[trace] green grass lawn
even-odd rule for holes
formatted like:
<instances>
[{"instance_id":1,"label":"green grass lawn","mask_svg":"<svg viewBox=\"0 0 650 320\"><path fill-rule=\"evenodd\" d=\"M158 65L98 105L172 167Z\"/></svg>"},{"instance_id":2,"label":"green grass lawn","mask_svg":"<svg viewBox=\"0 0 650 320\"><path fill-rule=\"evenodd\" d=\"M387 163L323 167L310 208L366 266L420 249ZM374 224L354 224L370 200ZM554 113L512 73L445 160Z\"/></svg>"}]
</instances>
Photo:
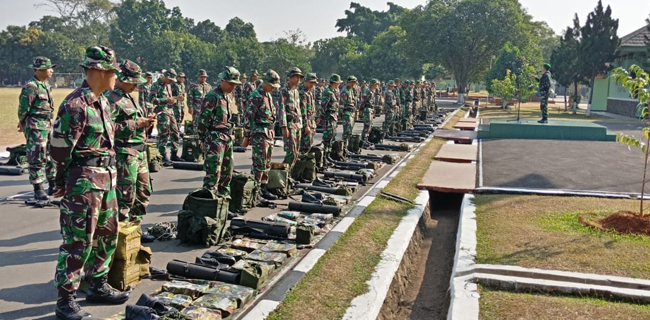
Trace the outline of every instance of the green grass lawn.
<instances>
[{"instance_id":1,"label":"green grass lawn","mask_svg":"<svg viewBox=\"0 0 650 320\"><path fill-rule=\"evenodd\" d=\"M601 121L606 118L593 114L588 118L584 112L580 112L574 115L570 109L567 113L564 110L564 105L560 103L561 104L549 105L549 118L556 120L567 120L590 121ZM508 107L510 109L502 109L501 106L491 104L486 108L481 104L480 114L480 118L490 119L509 118L514 118L517 114L517 105ZM522 103L520 113L521 118L530 119L534 119L541 118L540 104L538 103L528 102L530 103ZM613 119L608 119L609 121Z\"/></svg>"}]
</instances>

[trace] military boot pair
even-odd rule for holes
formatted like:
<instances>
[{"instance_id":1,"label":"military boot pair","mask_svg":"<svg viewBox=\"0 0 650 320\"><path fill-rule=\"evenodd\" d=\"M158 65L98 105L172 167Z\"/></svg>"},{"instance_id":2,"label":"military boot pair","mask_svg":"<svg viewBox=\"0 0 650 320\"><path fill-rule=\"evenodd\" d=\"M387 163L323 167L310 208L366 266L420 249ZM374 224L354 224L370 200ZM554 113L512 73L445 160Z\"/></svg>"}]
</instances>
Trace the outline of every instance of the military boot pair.
<instances>
[{"instance_id":1,"label":"military boot pair","mask_svg":"<svg viewBox=\"0 0 650 320\"><path fill-rule=\"evenodd\" d=\"M260 188L260 193L261 197L267 200L273 201L274 200L278 200L278 197L269 191L267 187L267 184L262 184Z\"/></svg>"},{"instance_id":2,"label":"military boot pair","mask_svg":"<svg viewBox=\"0 0 650 320\"><path fill-rule=\"evenodd\" d=\"M109 276L105 275L98 278L94 278L91 283L86 295L86 301L93 303L112 304L123 304L129 299L130 293L128 292L121 292L112 288L107 282ZM55 313L58 319L63 320L81 320L85 318L92 318L91 314L83 310L76 301L76 296L75 292L70 292L60 289L59 292L59 296L57 300Z\"/></svg>"},{"instance_id":3,"label":"military boot pair","mask_svg":"<svg viewBox=\"0 0 650 320\"><path fill-rule=\"evenodd\" d=\"M43 201L49 200L49 199L48 195L44 189L42 184L38 183L33 185L34 189L34 198L37 200L45 200Z\"/></svg>"}]
</instances>

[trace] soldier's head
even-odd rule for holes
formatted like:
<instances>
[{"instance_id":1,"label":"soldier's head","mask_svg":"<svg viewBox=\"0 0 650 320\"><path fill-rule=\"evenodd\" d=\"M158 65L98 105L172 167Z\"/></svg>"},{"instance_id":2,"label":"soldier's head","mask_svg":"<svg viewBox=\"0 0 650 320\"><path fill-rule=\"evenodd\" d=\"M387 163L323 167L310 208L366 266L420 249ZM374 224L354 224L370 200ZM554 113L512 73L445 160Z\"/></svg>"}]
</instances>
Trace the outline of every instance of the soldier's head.
<instances>
[{"instance_id":1,"label":"soldier's head","mask_svg":"<svg viewBox=\"0 0 650 320\"><path fill-rule=\"evenodd\" d=\"M146 72L145 74L145 78L147 82L147 84L150 84L152 82L153 74L150 72Z\"/></svg>"},{"instance_id":2,"label":"soldier's head","mask_svg":"<svg viewBox=\"0 0 650 320\"><path fill-rule=\"evenodd\" d=\"M29 67L33 69L36 76L41 82L52 77L54 72L55 64L54 65L48 57L40 56L33 59L33 63Z\"/></svg>"},{"instance_id":3,"label":"soldier's head","mask_svg":"<svg viewBox=\"0 0 650 320\"><path fill-rule=\"evenodd\" d=\"M551 65L549 63L545 63L543 66L544 73L545 72L549 72L551 69Z\"/></svg>"},{"instance_id":4,"label":"soldier's head","mask_svg":"<svg viewBox=\"0 0 650 320\"><path fill-rule=\"evenodd\" d=\"M186 78L186 76L184 72L182 72L178 74L177 80L179 84L183 84L185 82Z\"/></svg>"},{"instance_id":5,"label":"soldier's head","mask_svg":"<svg viewBox=\"0 0 650 320\"><path fill-rule=\"evenodd\" d=\"M177 76L176 71L173 69L169 69L167 70L162 70L162 74L161 81L165 84L169 84L173 82L176 82Z\"/></svg>"},{"instance_id":6,"label":"soldier's head","mask_svg":"<svg viewBox=\"0 0 650 320\"><path fill-rule=\"evenodd\" d=\"M339 88L340 85L342 81L341 82L341 77L337 74L332 74L329 81L330 82L330 86L335 89Z\"/></svg>"},{"instance_id":7,"label":"soldier's head","mask_svg":"<svg viewBox=\"0 0 650 320\"><path fill-rule=\"evenodd\" d=\"M230 93L234 90L237 85L241 84L240 79L240 73L235 67L226 66L223 72L219 73L219 77L221 81L221 86L220 84L221 90L225 93Z\"/></svg>"},{"instance_id":8,"label":"soldier's head","mask_svg":"<svg viewBox=\"0 0 650 320\"><path fill-rule=\"evenodd\" d=\"M350 75L347 79L347 87L351 89L356 85L358 81L356 77L354 75Z\"/></svg>"},{"instance_id":9,"label":"soldier's head","mask_svg":"<svg viewBox=\"0 0 650 320\"><path fill-rule=\"evenodd\" d=\"M259 78L259 74L257 69L254 69L250 70L250 80L252 83L256 82Z\"/></svg>"},{"instance_id":10,"label":"soldier's head","mask_svg":"<svg viewBox=\"0 0 650 320\"><path fill-rule=\"evenodd\" d=\"M289 87L293 88L294 87L299 84L301 80L304 76L301 70L302 69L296 68L298 67L294 67L287 71L286 76L288 80Z\"/></svg>"},{"instance_id":11,"label":"soldier's head","mask_svg":"<svg viewBox=\"0 0 650 320\"><path fill-rule=\"evenodd\" d=\"M280 88L280 76L273 70L268 70L262 77L262 87L265 92L268 93Z\"/></svg>"},{"instance_id":12,"label":"soldier's head","mask_svg":"<svg viewBox=\"0 0 650 320\"><path fill-rule=\"evenodd\" d=\"M375 90L379 87L380 83L378 79L373 79L375 78L371 79L370 84L370 88L371 90Z\"/></svg>"},{"instance_id":13,"label":"soldier's head","mask_svg":"<svg viewBox=\"0 0 650 320\"><path fill-rule=\"evenodd\" d=\"M117 79L116 87L120 89L126 93L130 93L136 90L139 84L145 83L147 81L142 75L142 70L137 64L130 60L126 60L121 62L119 66L119 70L115 72Z\"/></svg>"},{"instance_id":14,"label":"soldier's head","mask_svg":"<svg viewBox=\"0 0 650 320\"><path fill-rule=\"evenodd\" d=\"M398 78L397 78L393 80L395 86L400 86L402 84L400 79Z\"/></svg>"},{"instance_id":15,"label":"soldier's head","mask_svg":"<svg viewBox=\"0 0 650 320\"><path fill-rule=\"evenodd\" d=\"M86 49L85 60L79 65L84 68L86 80L91 89L95 93L100 93L105 91L114 89L116 78L115 73L118 69L118 65L116 62L116 54L112 49L104 46L93 46Z\"/></svg>"},{"instance_id":16,"label":"soldier's head","mask_svg":"<svg viewBox=\"0 0 650 320\"><path fill-rule=\"evenodd\" d=\"M417 80L415 85L418 89L419 88L423 85L422 84L421 80Z\"/></svg>"},{"instance_id":17,"label":"soldier's head","mask_svg":"<svg viewBox=\"0 0 650 320\"><path fill-rule=\"evenodd\" d=\"M389 82L388 80L387 86L389 90L391 90L395 88L396 84L394 80L390 80Z\"/></svg>"},{"instance_id":18,"label":"soldier's head","mask_svg":"<svg viewBox=\"0 0 650 320\"><path fill-rule=\"evenodd\" d=\"M314 87L317 82L317 77L315 73L308 73L304 79L304 85L306 90L310 90Z\"/></svg>"},{"instance_id":19,"label":"soldier's head","mask_svg":"<svg viewBox=\"0 0 650 320\"><path fill-rule=\"evenodd\" d=\"M208 76L206 70L202 69L201 68L198 72L197 76L197 80L200 84L204 84L207 80Z\"/></svg>"},{"instance_id":20,"label":"soldier's head","mask_svg":"<svg viewBox=\"0 0 650 320\"><path fill-rule=\"evenodd\" d=\"M407 88L409 87L410 83L410 81L409 80L405 80L402 84L402 88L406 89Z\"/></svg>"},{"instance_id":21,"label":"soldier's head","mask_svg":"<svg viewBox=\"0 0 650 320\"><path fill-rule=\"evenodd\" d=\"M247 79L247 77L245 73L243 74L241 74L240 81L242 85L246 83Z\"/></svg>"}]
</instances>

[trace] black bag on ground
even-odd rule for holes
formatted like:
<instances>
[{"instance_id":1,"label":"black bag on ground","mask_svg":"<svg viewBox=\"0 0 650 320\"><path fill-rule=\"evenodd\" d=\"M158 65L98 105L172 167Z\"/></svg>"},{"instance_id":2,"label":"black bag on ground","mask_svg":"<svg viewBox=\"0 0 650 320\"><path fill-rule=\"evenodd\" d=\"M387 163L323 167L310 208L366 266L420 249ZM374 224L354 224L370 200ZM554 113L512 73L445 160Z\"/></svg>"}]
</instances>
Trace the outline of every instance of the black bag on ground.
<instances>
[{"instance_id":1,"label":"black bag on ground","mask_svg":"<svg viewBox=\"0 0 650 320\"><path fill-rule=\"evenodd\" d=\"M191 279L199 279L213 281L220 281L233 284L238 284L240 273L227 270L223 270L208 266L194 264L178 260L173 260L167 263L167 270L170 274Z\"/></svg>"},{"instance_id":2,"label":"black bag on ground","mask_svg":"<svg viewBox=\"0 0 650 320\"><path fill-rule=\"evenodd\" d=\"M230 228L232 232L240 234L247 234L251 232L256 232L263 233L270 236L275 237L284 238L288 238L291 228L289 224L285 223L262 221L256 221L240 218L235 218L231 220Z\"/></svg>"},{"instance_id":3,"label":"black bag on ground","mask_svg":"<svg viewBox=\"0 0 650 320\"><path fill-rule=\"evenodd\" d=\"M385 134L384 133L383 129L379 127L373 127L370 132L368 140L370 143L377 144L382 143Z\"/></svg>"},{"instance_id":4,"label":"black bag on ground","mask_svg":"<svg viewBox=\"0 0 650 320\"><path fill-rule=\"evenodd\" d=\"M339 216L341 213L341 207L337 206L318 204L297 202L289 202L288 209L292 211L298 211L306 213L319 213L332 214L335 216Z\"/></svg>"},{"instance_id":5,"label":"black bag on ground","mask_svg":"<svg viewBox=\"0 0 650 320\"><path fill-rule=\"evenodd\" d=\"M259 199L259 186L252 175L235 171L230 185L231 191L229 205L229 211L235 213L243 214L248 212L250 209L254 208Z\"/></svg>"},{"instance_id":6,"label":"black bag on ground","mask_svg":"<svg viewBox=\"0 0 650 320\"><path fill-rule=\"evenodd\" d=\"M26 144L22 144L14 147L7 147L6 150L9 151L9 159L6 165L13 166L27 165L27 151Z\"/></svg>"},{"instance_id":7,"label":"black bag on ground","mask_svg":"<svg viewBox=\"0 0 650 320\"><path fill-rule=\"evenodd\" d=\"M185 135L183 138L183 145L182 156L183 160L190 162L202 162L204 157L201 148L200 137L195 135Z\"/></svg>"},{"instance_id":8,"label":"black bag on ground","mask_svg":"<svg viewBox=\"0 0 650 320\"><path fill-rule=\"evenodd\" d=\"M316 163L315 159L314 154L310 153L311 154L304 154L300 155L296 163L291 170L291 178L300 182L313 182L316 178Z\"/></svg>"},{"instance_id":9,"label":"black bag on ground","mask_svg":"<svg viewBox=\"0 0 650 320\"><path fill-rule=\"evenodd\" d=\"M340 140L338 140L333 143L332 148L330 155L330 156L333 160L340 161L345 161L346 159L345 154L344 141Z\"/></svg>"},{"instance_id":10,"label":"black bag on ground","mask_svg":"<svg viewBox=\"0 0 650 320\"><path fill-rule=\"evenodd\" d=\"M315 146L311 148L310 153L314 155L314 157L315 165L318 171L322 171L325 162L324 159L324 153L322 148Z\"/></svg>"},{"instance_id":11,"label":"black bag on ground","mask_svg":"<svg viewBox=\"0 0 650 320\"><path fill-rule=\"evenodd\" d=\"M361 145L362 143L360 134L353 134L348 140L348 151L353 152L351 153L359 154L361 150Z\"/></svg>"}]
</instances>

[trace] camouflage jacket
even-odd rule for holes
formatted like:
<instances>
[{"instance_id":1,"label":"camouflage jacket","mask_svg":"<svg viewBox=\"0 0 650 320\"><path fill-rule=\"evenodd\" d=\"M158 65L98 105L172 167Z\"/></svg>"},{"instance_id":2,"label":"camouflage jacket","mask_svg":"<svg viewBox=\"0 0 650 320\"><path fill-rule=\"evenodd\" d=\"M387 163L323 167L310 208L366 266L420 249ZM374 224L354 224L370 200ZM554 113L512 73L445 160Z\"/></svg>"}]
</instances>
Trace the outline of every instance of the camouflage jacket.
<instances>
[{"instance_id":1,"label":"camouflage jacket","mask_svg":"<svg viewBox=\"0 0 650 320\"><path fill-rule=\"evenodd\" d=\"M322 97L323 89L320 85L315 85L313 91L314 89L314 98L317 104L318 105L320 106L321 101Z\"/></svg>"},{"instance_id":2,"label":"camouflage jacket","mask_svg":"<svg viewBox=\"0 0 650 320\"><path fill-rule=\"evenodd\" d=\"M329 86L324 89L321 101L321 107L324 120L336 122L338 119L339 101L339 97L338 90Z\"/></svg>"},{"instance_id":3,"label":"camouflage jacket","mask_svg":"<svg viewBox=\"0 0 650 320\"><path fill-rule=\"evenodd\" d=\"M167 104L167 98L177 97L179 93L177 87L172 86L172 84L165 85L162 81L162 78L160 78L152 85L149 97L149 101L155 106L155 111L158 112L169 110L173 107L174 104Z\"/></svg>"},{"instance_id":4,"label":"camouflage jacket","mask_svg":"<svg viewBox=\"0 0 650 320\"><path fill-rule=\"evenodd\" d=\"M189 108L198 113L201 107L203 99L212 88L209 83L206 82L202 84L197 83L192 86L188 93L188 104Z\"/></svg>"},{"instance_id":5,"label":"camouflage jacket","mask_svg":"<svg viewBox=\"0 0 650 320\"><path fill-rule=\"evenodd\" d=\"M170 85L172 85L173 91L175 93L174 97L178 97L177 96L182 94L183 95L183 99L179 99L176 104L177 107L182 108L186 106L186 102L185 99L187 94L186 93L187 88L185 83L181 84L178 83L178 82L174 82Z\"/></svg>"},{"instance_id":6,"label":"camouflage jacket","mask_svg":"<svg viewBox=\"0 0 650 320\"><path fill-rule=\"evenodd\" d=\"M287 84L282 90L282 97L280 102L280 106L277 111L278 113L278 118L280 127L288 127L294 129L298 129L302 128L302 118L300 104L300 94L297 86L293 88L289 88Z\"/></svg>"},{"instance_id":7,"label":"camouflage jacket","mask_svg":"<svg viewBox=\"0 0 650 320\"><path fill-rule=\"evenodd\" d=\"M53 130L50 148L50 155L56 166L56 175L55 182L57 186L65 186L67 178L68 190L74 186L86 189L107 190L114 188L116 181L116 170L114 166L106 167L94 167L73 165L73 160L91 157L114 157L114 127L111 115L111 109L106 98L102 94L98 97L93 93L85 80L82 85L67 96L59 109Z\"/></svg>"},{"instance_id":8,"label":"camouflage jacket","mask_svg":"<svg viewBox=\"0 0 650 320\"><path fill-rule=\"evenodd\" d=\"M154 107L153 105L150 101L150 95L152 84L144 83L139 86L138 91L138 101L139 105L145 107L147 111L147 113L152 112Z\"/></svg>"},{"instance_id":9,"label":"camouflage jacket","mask_svg":"<svg viewBox=\"0 0 650 320\"><path fill-rule=\"evenodd\" d=\"M383 100L382 96L382 92L381 88L377 88L377 89L374 93L374 106L378 106L381 107L383 103L382 100Z\"/></svg>"},{"instance_id":10,"label":"camouflage jacket","mask_svg":"<svg viewBox=\"0 0 650 320\"><path fill-rule=\"evenodd\" d=\"M227 131L233 127L231 120L233 104L232 103L232 98L230 95L223 92L220 85L219 85L207 94L203 100L200 113L198 116L198 134L202 137L206 137L215 135L222 139L227 138L222 135L230 135Z\"/></svg>"},{"instance_id":11,"label":"camouflage jacket","mask_svg":"<svg viewBox=\"0 0 650 320\"><path fill-rule=\"evenodd\" d=\"M248 99L249 99L253 92L257 90L256 84L251 81L250 82L246 82L243 86L242 92L243 98L243 103L244 107L246 107Z\"/></svg>"},{"instance_id":12,"label":"camouflage jacket","mask_svg":"<svg viewBox=\"0 0 650 320\"><path fill-rule=\"evenodd\" d=\"M549 94L551 87L551 76L550 72L546 72L538 79L539 83L539 91L542 96L546 96Z\"/></svg>"},{"instance_id":13,"label":"camouflage jacket","mask_svg":"<svg viewBox=\"0 0 650 320\"><path fill-rule=\"evenodd\" d=\"M375 99L375 94L372 90L368 88L364 88L363 91L360 105L360 109L362 110L367 108L370 109L374 109Z\"/></svg>"},{"instance_id":14,"label":"camouflage jacket","mask_svg":"<svg viewBox=\"0 0 650 320\"><path fill-rule=\"evenodd\" d=\"M281 88L276 89L270 93L273 99L273 103L277 110L280 106L282 101L282 91L284 88L284 86L280 87Z\"/></svg>"},{"instance_id":15,"label":"camouflage jacket","mask_svg":"<svg viewBox=\"0 0 650 320\"><path fill-rule=\"evenodd\" d=\"M316 128L316 123L315 119L317 106L315 105L314 90L306 90L305 85L300 85L300 89L299 93L300 97L300 109L302 116L302 123L305 128L309 128L313 130Z\"/></svg>"},{"instance_id":16,"label":"camouflage jacket","mask_svg":"<svg viewBox=\"0 0 650 320\"><path fill-rule=\"evenodd\" d=\"M414 88L412 91L412 101L421 101L421 96L422 92L421 88Z\"/></svg>"},{"instance_id":17,"label":"camouflage jacket","mask_svg":"<svg viewBox=\"0 0 650 320\"><path fill-rule=\"evenodd\" d=\"M245 118L244 133L245 137L249 137L252 135L261 135L269 139L274 139L274 128L276 120L276 110L271 93L267 93L264 91L262 86L261 86L254 91L253 91L247 101L246 115Z\"/></svg>"},{"instance_id":18,"label":"camouflage jacket","mask_svg":"<svg viewBox=\"0 0 650 320\"><path fill-rule=\"evenodd\" d=\"M236 86L233 92L237 107L238 110L242 110L245 102L243 92L243 86L245 86L241 84Z\"/></svg>"},{"instance_id":19,"label":"camouflage jacket","mask_svg":"<svg viewBox=\"0 0 650 320\"><path fill-rule=\"evenodd\" d=\"M42 127L39 123L41 121L51 122L54 111L50 85L46 81L44 82L39 81L35 76L23 87L19 99L18 118L20 123L25 127L36 129ZM42 129L48 128L47 126Z\"/></svg>"},{"instance_id":20,"label":"camouflage jacket","mask_svg":"<svg viewBox=\"0 0 650 320\"><path fill-rule=\"evenodd\" d=\"M147 141L146 133L147 129L138 127L136 123L137 119L146 117L147 111L141 106L137 104L131 95L116 87L114 90L105 92L104 95L106 97L111 108L112 118L114 125L114 137L116 146L115 148L117 153L130 154L137 156L139 152L131 148L124 147L125 144L139 145Z\"/></svg>"},{"instance_id":21,"label":"camouflage jacket","mask_svg":"<svg viewBox=\"0 0 650 320\"><path fill-rule=\"evenodd\" d=\"M386 90L384 94L384 100L385 112L388 113L394 112L397 106L395 93L391 90Z\"/></svg>"},{"instance_id":22,"label":"camouflage jacket","mask_svg":"<svg viewBox=\"0 0 650 320\"><path fill-rule=\"evenodd\" d=\"M404 92L403 96L403 100L400 100L406 103L409 103L413 101L413 89L407 87L406 89L402 88L403 93Z\"/></svg>"},{"instance_id":23,"label":"camouflage jacket","mask_svg":"<svg viewBox=\"0 0 650 320\"><path fill-rule=\"evenodd\" d=\"M340 104L344 111L352 112L356 112L357 106L357 100L356 91L353 87L353 89L346 87L344 89L340 91Z\"/></svg>"}]
</instances>

